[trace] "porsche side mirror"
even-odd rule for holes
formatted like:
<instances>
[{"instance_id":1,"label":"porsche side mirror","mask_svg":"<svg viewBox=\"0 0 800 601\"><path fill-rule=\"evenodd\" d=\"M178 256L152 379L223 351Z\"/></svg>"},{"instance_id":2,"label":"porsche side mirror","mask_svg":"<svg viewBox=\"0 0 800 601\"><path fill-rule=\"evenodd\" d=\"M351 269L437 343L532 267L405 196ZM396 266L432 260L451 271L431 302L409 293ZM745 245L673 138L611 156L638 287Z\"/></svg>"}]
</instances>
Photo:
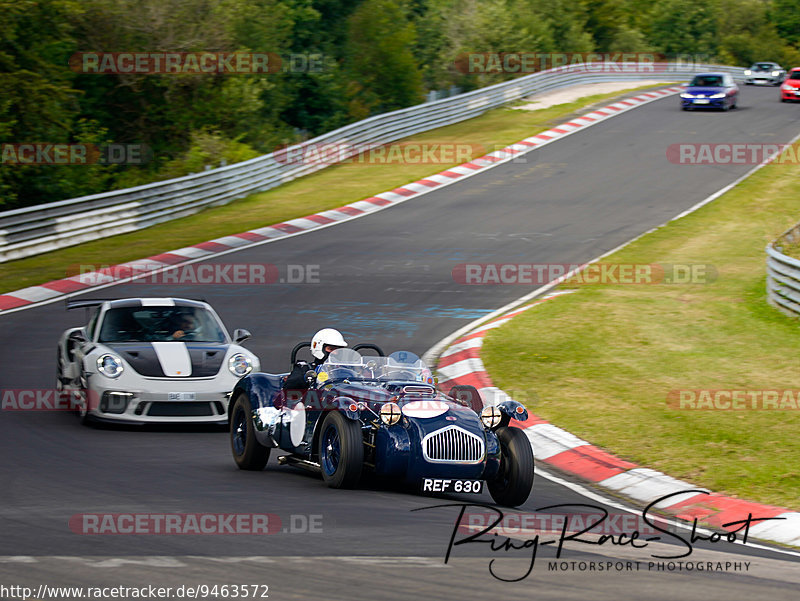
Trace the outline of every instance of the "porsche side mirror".
<instances>
[{"instance_id":1,"label":"porsche side mirror","mask_svg":"<svg viewBox=\"0 0 800 601\"><path fill-rule=\"evenodd\" d=\"M74 341L80 344L85 344L88 340L85 329L81 328L69 334L69 339Z\"/></svg>"},{"instance_id":2,"label":"porsche side mirror","mask_svg":"<svg viewBox=\"0 0 800 601\"><path fill-rule=\"evenodd\" d=\"M245 340L251 337L251 333L245 329L236 328L233 333L233 339L236 344L239 344Z\"/></svg>"}]
</instances>

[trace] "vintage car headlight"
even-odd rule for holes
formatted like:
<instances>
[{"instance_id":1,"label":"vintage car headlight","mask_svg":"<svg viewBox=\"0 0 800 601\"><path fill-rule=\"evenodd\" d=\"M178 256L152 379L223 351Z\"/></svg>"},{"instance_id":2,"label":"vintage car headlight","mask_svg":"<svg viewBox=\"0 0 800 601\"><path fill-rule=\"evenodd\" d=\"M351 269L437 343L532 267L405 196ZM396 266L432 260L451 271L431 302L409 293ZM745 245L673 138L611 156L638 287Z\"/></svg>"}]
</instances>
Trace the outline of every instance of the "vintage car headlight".
<instances>
[{"instance_id":1,"label":"vintage car headlight","mask_svg":"<svg viewBox=\"0 0 800 601\"><path fill-rule=\"evenodd\" d=\"M495 406L486 406L481 410L480 418L485 427L489 428L493 428L499 425L502 419L502 414L499 408Z\"/></svg>"},{"instance_id":2,"label":"vintage car headlight","mask_svg":"<svg viewBox=\"0 0 800 601\"><path fill-rule=\"evenodd\" d=\"M723 98L725 97L725 93L718 93L710 96L710 98Z\"/></svg>"},{"instance_id":3,"label":"vintage car headlight","mask_svg":"<svg viewBox=\"0 0 800 601\"><path fill-rule=\"evenodd\" d=\"M246 375L252 371L253 367L252 360L242 353L236 353L229 358L228 365L228 369L234 376L241 377Z\"/></svg>"},{"instance_id":4,"label":"vintage car headlight","mask_svg":"<svg viewBox=\"0 0 800 601\"><path fill-rule=\"evenodd\" d=\"M399 422L402 414L400 407L396 403L388 402L381 406L380 411L380 416L381 420L385 425L390 426L394 425Z\"/></svg>"},{"instance_id":5,"label":"vintage car headlight","mask_svg":"<svg viewBox=\"0 0 800 601\"><path fill-rule=\"evenodd\" d=\"M114 354L106 353L97 358L97 367L99 372L105 376L111 378L117 378L122 374L124 367L121 358Z\"/></svg>"}]
</instances>

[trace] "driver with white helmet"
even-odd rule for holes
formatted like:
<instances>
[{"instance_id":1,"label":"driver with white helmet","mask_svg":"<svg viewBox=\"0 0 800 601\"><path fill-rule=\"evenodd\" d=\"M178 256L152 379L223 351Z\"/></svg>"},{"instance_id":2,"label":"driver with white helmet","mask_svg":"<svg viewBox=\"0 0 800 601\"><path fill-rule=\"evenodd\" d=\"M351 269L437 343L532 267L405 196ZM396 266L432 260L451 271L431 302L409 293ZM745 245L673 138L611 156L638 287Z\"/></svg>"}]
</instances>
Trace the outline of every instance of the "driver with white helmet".
<instances>
[{"instance_id":1,"label":"driver with white helmet","mask_svg":"<svg viewBox=\"0 0 800 601\"><path fill-rule=\"evenodd\" d=\"M339 348L343 348L348 346L342 335L338 330L331 328L324 328L315 333L311 341L311 353L314 358L312 365L305 361L297 361L293 367L292 371L287 377L283 385L284 389L294 390L308 388L309 385L306 379L306 373L310 370L315 370L324 363L330 353Z\"/></svg>"}]
</instances>

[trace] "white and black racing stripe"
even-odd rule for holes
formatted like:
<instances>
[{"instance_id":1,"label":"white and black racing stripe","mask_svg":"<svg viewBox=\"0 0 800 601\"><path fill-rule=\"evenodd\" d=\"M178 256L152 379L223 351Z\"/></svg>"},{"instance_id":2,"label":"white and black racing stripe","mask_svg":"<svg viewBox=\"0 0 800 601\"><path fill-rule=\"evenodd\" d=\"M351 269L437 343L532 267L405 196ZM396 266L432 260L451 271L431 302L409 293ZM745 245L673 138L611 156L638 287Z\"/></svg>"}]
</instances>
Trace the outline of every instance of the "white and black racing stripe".
<instances>
[{"instance_id":1,"label":"white and black racing stripe","mask_svg":"<svg viewBox=\"0 0 800 601\"><path fill-rule=\"evenodd\" d=\"M145 377L213 377L219 372L228 349L228 344L182 342L177 340L167 342L136 342L108 344L107 346L122 357L134 371Z\"/></svg>"},{"instance_id":2,"label":"white and black racing stripe","mask_svg":"<svg viewBox=\"0 0 800 601\"><path fill-rule=\"evenodd\" d=\"M168 342L152 342L151 344L154 350L164 374L168 377L186 377L192 375L192 371L191 358L184 342L176 341Z\"/></svg>"}]
</instances>

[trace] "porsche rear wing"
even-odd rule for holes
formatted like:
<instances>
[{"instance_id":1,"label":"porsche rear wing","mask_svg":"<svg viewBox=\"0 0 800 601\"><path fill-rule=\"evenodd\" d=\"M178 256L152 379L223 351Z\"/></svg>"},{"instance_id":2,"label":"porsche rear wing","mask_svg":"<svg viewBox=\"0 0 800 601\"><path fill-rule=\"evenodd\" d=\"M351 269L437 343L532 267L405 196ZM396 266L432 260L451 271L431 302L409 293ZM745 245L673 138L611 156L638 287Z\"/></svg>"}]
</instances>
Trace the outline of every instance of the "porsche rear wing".
<instances>
[{"instance_id":1,"label":"porsche rear wing","mask_svg":"<svg viewBox=\"0 0 800 601\"><path fill-rule=\"evenodd\" d=\"M66 310L70 310L80 308L89 308L98 306L104 303L115 299L85 299L79 300L65 299L65 306Z\"/></svg>"},{"instance_id":2,"label":"porsche rear wing","mask_svg":"<svg viewBox=\"0 0 800 601\"><path fill-rule=\"evenodd\" d=\"M112 302L116 300L123 300L110 298L102 299L87 299L75 300L68 298L65 301L66 310L70 310L78 308L89 308L96 307L106 302ZM184 299L186 300L204 303L208 304L205 299Z\"/></svg>"}]
</instances>

